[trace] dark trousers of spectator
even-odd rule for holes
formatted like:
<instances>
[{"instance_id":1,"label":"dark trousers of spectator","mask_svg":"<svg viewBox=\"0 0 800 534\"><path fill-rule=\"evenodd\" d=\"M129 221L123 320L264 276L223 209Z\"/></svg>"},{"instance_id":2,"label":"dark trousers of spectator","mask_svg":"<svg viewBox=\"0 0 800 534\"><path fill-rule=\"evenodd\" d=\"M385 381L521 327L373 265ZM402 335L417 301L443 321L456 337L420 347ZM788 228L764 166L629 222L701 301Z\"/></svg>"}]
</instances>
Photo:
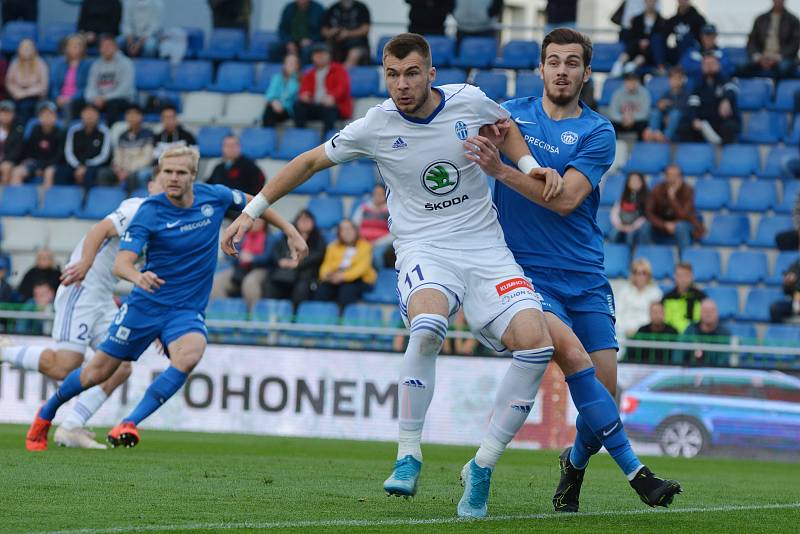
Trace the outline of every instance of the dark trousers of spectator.
<instances>
[{"instance_id":1,"label":"dark trousers of spectator","mask_svg":"<svg viewBox=\"0 0 800 534\"><path fill-rule=\"evenodd\" d=\"M793 305L792 301L787 299L788 300L777 301L770 305L770 322L775 323L781 323L786 319L793 315Z\"/></svg>"},{"instance_id":2,"label":"dark trousers of spectator","mask_svg":"<svg viewBox=\"0 0 800 534\"><path fill-rule=\"evenodd\" d=\"M748 63L739 68L736 74L741 77L754 77L758 76L774 78L778 79L794 77L796 62L793 60L783 59L771 69L765 71L758 62L754 62Z\"/></svg>"},{"instance_id":3,"label":"dark trousers of spectator","mask_svg":"<svg viewBox=\"0 0 800 534\"><path fill-rule=\"evenodd\" d=\"M293 282L279 282L271 280L267 277L263 290L264 298L277 299L291 299L295 312L298 306L301 302L309 300L312 292L312 282L315 280L311 277L306 277L300 276Z\"/></svg>"},{"instance_id":4,"label":"dark trousers of spectator","mask_svg":"<svg viewBox=\"0 0 800 534\"><path fill-rule=\"evenodd\" d=\"M294 103L294 120L297 127L304 128L308 120L321 120L324 125L324 131L327 132L335 128L335 124L339 117L338 107L334 106L326 106L321 104L300 102L299 100Z\"/></svg>"},{"instance_id":5,"label":"dark trousers of spectator","mask_svg":"<svg viewBox=\"0 0 800 534\"><path fill-rule=\"evenodd\" d=\"M369 286L362 281L358 280L353 282L344 282L340 284L333 284L326 282L320 283L315 294L315 300L324 301L332 301L337 303L341 312L348 305L358 301Z\"/></svg>"},{"instance_id":6,"label":"dark trousers of spectator","mask_svg":"<svg viewBox=\"0 0 800 534\"><path fill-rule=\"evenodd\" d=\"M75 170L69 164L62 164L57 167L55 178L55 184L60 185L82 185L87 190L97 185L98 172L104 167L87 167L82 184L78 184L75 179Z\"/></svg>"},{"instance_id":7,"label":"dark trousers of spectator","mask_svg":"<svg viewBox=\"0 0 800 534\"><path fill-rule=\"evenodd\" d=\"M781 232L776 235L776 244L778 249L784 251L797 251L800 247L800 232L797 230L791 230L787 231Z\"/></svg>"},{"instance_id":8,"label":"dark trousers of spectator","mask_svg":"<svg viewBox=\"0 0 800 534\"><path fill-rule=\"evenodd\" d=\"M650 45L653 59L657 65L677 65L684 53L691 49L695 42L694 36L691 32L687 32L681 40L676 42L676 47L669 47L667 44L667 36L659 33L652 34L650 40Z\"/></svg>"},{"instance_id":9,"label":"dark trousers of spectator","mask_svg":"<svg viewBox=\"0 0 800 534\"><path fill-rule=\"evenodd\" d=\"M643 131L648 125L648 121L637 121L629 126L625 126L621 123L614 122L612 123L614 127L616 134L618 135L622 133L635 132L637 135L637 139L641 140Z\"/></svg>"},{"instance_id":10,"label":"dark trousers of spectator","mask_svg":"<svg viewBox=\"0 0 800 534\"><path fill-rule=\"evenodd\" d=\"M34 117L36 113L36 108L39 98L34 96L15 100L15 118L23 124L27 124L28 120Z\"/></svg>"},{"instance_id":11,"label":"dark trousers of spectator","mask_svg":"<svg viewBox=\"0 0 800 534\"><path fill-rule=\"evenodd\" d=\"M287 43L279 42L270 45L268 52L268 60L273 63L281 63L287 54ZM301 46L298 42L296 44L300 54L300 58L302 65L306 65L310 63L311 48L315 42L307 46Z\"/></svg>"},{"instance_id":12,"label":"dark trousers of spectator","mask_svg":"<svg viewBox=\"0 0 800 534\"><path fill-rule=\"evenodd\" d=\"M285 109L280 112L276 112L268 102L262 117L262 125L265 127L272 127L290 118L290 116Z\"/></svg>"},{"instance_id":13,"label":"dark trousers of spectator","mask_svg":"<svg viewBox=\"0 0 800 534\"><path fill-rule=\"evenodd\" d=\"M657 229L648 221L643 224L639 231L639 244L645 245L654 244L676 244L681 251L692 245L692 226L690 222L684 220L680 220L676 222L675 234L671 235Z\"/></svg>"},{"instance_id":14,"label":"dark trousers of spectator","mask_svg":"<svg viewBox=\"0 0 800 534\"><path fill-rule=\"evenodd\" d=\"M121 98L114 98L105 101L104 105L100 110L105 117L105 122L109 127L124 117L125 112L132 103L129 100ZM71 115L78 118L81 110L87 102L83 98L73 100L72 104Z\"/></svg>"},{"instance_id":15,"label":"dark trousers of spectator","mask_svg":"<svg viewBox=\"0 0 800 534\"><path fill-rule=\"evenodd\" d=\"M740 130L740 122L734 118L729 118L710 121L709 122L714 131L721 137L723 145L735 142ZM678 140L681 142L706 142L706 140L701 132L693 128L692 121L684 117L678 129Z\"/></svg>"}]
</instances>

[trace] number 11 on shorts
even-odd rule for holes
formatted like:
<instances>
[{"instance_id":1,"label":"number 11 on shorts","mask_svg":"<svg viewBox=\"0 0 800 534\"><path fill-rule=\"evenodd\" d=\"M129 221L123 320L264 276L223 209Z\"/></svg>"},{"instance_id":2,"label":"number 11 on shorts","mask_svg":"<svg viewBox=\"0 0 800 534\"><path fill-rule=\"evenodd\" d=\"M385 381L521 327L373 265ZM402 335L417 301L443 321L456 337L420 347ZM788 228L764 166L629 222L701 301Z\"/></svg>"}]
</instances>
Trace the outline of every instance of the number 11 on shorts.
<instances>
[{"instance_id":1,"label":"number 11 on shorts","mask_svg":"<svg viewBox=\"0 0 800 534\"><path fill-rule=\"evenodd\" d=\"M424 277L419 264L418 264L413 268L411 269L410 273L406 273L405 281L410 290L413 286L412 279L410 275L412 272L417 274L418 281L424 281Z\"/></svg>"}]
</instances>

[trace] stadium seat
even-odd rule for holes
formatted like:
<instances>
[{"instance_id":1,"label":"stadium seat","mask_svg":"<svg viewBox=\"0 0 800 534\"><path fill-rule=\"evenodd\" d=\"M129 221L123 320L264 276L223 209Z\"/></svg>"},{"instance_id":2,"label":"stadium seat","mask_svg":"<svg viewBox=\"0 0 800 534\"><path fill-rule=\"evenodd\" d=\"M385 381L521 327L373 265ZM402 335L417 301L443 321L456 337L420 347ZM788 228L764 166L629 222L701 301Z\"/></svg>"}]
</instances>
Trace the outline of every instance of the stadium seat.
<instances>
[{"instance_id":1,"label":"stadium seat","mask_svg":"<svg viewBox=\"0 0 800 534\"><path fill-rule=\"evenodd\" d=\"M718 279L721 272L721 261L719 252L715 249L703 247L692 247L682 251L682 261L692 265L694 274L694 278L696 282L705 283Z\"/></svg>"},{"instance_id":2,"label":"stadium seat","mask_svg":"<svg viewBox=\"0 0 800 534\"><path fill-rule=\"evenodd\" d=\"M217 122L228 125L235 126L253 126L255 123L260 125L266 102L263 95L259 95L248 93L235 93L226 97L224 114L218 118Z\"/></svg>"},{"instance_id":3,"label":"stadium seat","mask_svg":"<svg viewBox=\"0 0 800 534\"><path fill-rule=\"evenodd\" d=\"M252 86L254 78L254 68L252 63L238 62L231 61L222 63L217 70L216 81L208 84L207 90L216 92L231 93L242 92L247 90Z\"/></svg>"},{"instance_id":4,"label":"stadium seat","mask_svg":"<svg viewBox=\"0 0 800 534\"><path fill-rule=\"evenodd\" d=\"M777 233L793 229L792 217L785 215L779 215L771 216L761 215L755 236L747 243L749 247L766 248L774 248L776 244L775 238Z\"/></svg>"},{"instance_id":5,"label":"stadium seat","mask_svg":"<svg viewBox=\"0 0 800 534\"><path fill-rule=\"evenodd\" d=\"M624 84L621 78L607 78L604 82L602 87L600 100L598 102L598 106L608 106L610 103L614 92Z\"/></svg>"},{"instance_id":6,"label":"stadium seat","mask_svg":"<svg viewBox=\"0 0 800 534\"><path fill-rule=\"evenodd\" d=\"M501 52L501 56L494 60L493 65L496 68L513 69L534 69L539 65L540 51L540 44L534 41L518 40L511 40L506 43Z\"/></svg>"},{"instance_id":7,"label":"stadium seat","mask_svg":"<svg viewBox=\"0 0 800 534\"><path fill-rule=\"evenodd\" d=\"M44 56L57 54L60 50L63 40L76 31L76 26L75 22L54 22L50 21L46 26L39 29L39 34L37 44L37 48L39 53Z\"/></svg>"},{"instance_id":8,"label":"stadium seat","mask_svg":"<svg viewBox=\"0 0 800 534\"><path fill-rule=\"evenodd\" d=\"M756 328L752 323L734 322L730 322L726 325L730 331L731 334L739 338L739 344L756 344L758 336ZM729 288L727 288L735 291L735 288Z\"/></svg>"},{"instance_id":9,"label":"stadium seat","mask_svg":"<svg viewBox=\"0 0 800 534\"><path fill-rule=\"evenodd\" d=\"M37 208L38 200L38 195L36 186L32 185L20 185L18 186L8 186L4 187L0 201L0 215L9 216L24 216L29 214Z\"/></svg>"},{"instance_id":10,"label":"stadium seat","mask_svg":"<svg viewBox=\"0 0 800 534\"><path fill-rule=\"evenodd\" d=\"M119 205L126 197L125 191L119 187L101 187L95 186L88 191L84 208L75 215L81 218L95 220L99 220L116 210Z\"/></svg>"},{"instance_id":11,"label":"stadium seat","mask_svg":"<svg viewBox=\"0 0 800 534\"><path fill-rule=\"evenodd\" d=\"M20 42L24 39L31 39L35 43L37 39L37 26L35 22L19 21L11 21L4 24L0 33L0 50L4 53L15 53Z\"/></svg>"},{"instance_id":12,"label":"stadium seat","mask_svg":"<svg viewBox=\"0 0 800 534\"><path fill-rule=\"evenodd\" d=\"M669 89L669 85L668 76L652 76L645 85L650 94L652 104L655 108L657 102Z\"/></svg>"},{"instance_id":13,"label":"stadium seat","mask_svg":"<svg viewBox=\"0 0 800 534\"><path fill-rule=\"evenodd\" d=\"M302 153L308 150L315 148L320 142L319 132L317 130L305 128L286 128L283 133L277 150L274 157L278 159L290 160Z\"/></svg>"},{"instance_id":14,"label":"stadium seat","mask_svg":"<svg viewBox=\"0 0 800 534\"><path fill-rule=\"evenodd\" d=\"M44 196L41 208L33 211L32 215L37 217L54 218L65 218L70 217L79 211L83 202L83 188L78 186L66 185L56 185L48 189Z\"/></svg>"},{"instance_id":15,"label":"stadium seat","mask_svg":"<svg viewBox=\"0 0 800 534\"><path fill-rule=\"evenodd\" d=\"M354 98L359 98L372 96L377 94L379 89L379 74L377 69L373 66L362 66L360 67L354 67L349 69L350 79L351 93Z\"/></svg>"},{"instance_id":16,"label":"stadium seat","mask_svg":"<svg viewBox=\"0 0 800 534\"><path fill-rule=\"evenodd\" d=\"M797 325L781 324L769 324L765 330L764 335L764 345L783 346L796 346L800 341L800 329Z\"/></svg>"},{"instance_id":17,"label":"stadium seat","mask_svg":"<svg viewBox=\"0 0 800 534\"><path fill-rule=\"evenodd\" d=\"M381 65L383 57L383 50L386 44L393 36L384 35L379 38L377 45L374 50L373 55L373 62L377 65ZM433 65L438 67L436 62L437 60L434 56L433 61Z\"/></svg>"},{"instance_id":18,"label":"stadium seat","mask_svg":"<svg viewBox=\"0 0 800 534\"><path fill-rule=\"evenodd\" d=\"M206 311L206 318L212 320L247 320L248 316L246 304L244 300L240 298L221 298L209 301ZM229 335L234 333L236 329L232 327L220 327L208 326L209 333L220 335L227 334Z\"/></svg>"},{"instance_id":19,"label":"stadium seat","mask_svg":"<svg viewBox=\"0 0 800 534\"><path fill-rule=\"evenodd\" d=\"M615 203L620 200L622 192L624 189L626 181L626 176L621 174L611 174L605 176L602 182L601 187L600 206L611 206Z\"/></svg>"},{"instance_id":20,"label":"stadium seat","mask_svg":"<svg viewBox=\"0 0 800 534\"><path fill-rule=\"evenodd\" d=\"M293 316L293 310L292 301L285 299L261 299L255 303L252 311L251 318L254 321L270 323L275 322L283 322L288 323L292 322Z\"/></svg>"},{"instance_id":21,"label":"stadium seat","mask_svg":"<svg viewBox=\"0 0 800 534\"><path fill-rule=\"evenodd\" d=\"M772 112L763 110L752 113L747 121L740 138L742 142L756 144L773 144L777 143L783 139L787 131L787 125L786 114L781 112Z\"/></svg>"},{"instance_id":22,"label":"stadium seat","mask_svg":"<svg viewBox=\"0 0 800 534\"><path fill-rule=\"evenodd\" d=\"M267 59L270 46L279 41L279 37L277 33L273 31L257 30L250 34L248 46L246 50L240 51L237 55L238 59L245 61L264 61Z\"/></svg>"},{"instance_id":23,"label":"stadium seat","mask_svg":"<svg viewBox=\"0 0 800 534\"><path fill-rule=\"evenodd\" d=\"M672 277L674 269L675 257L673 247L665 245L642 245L636 248L634 259L644 258L648 260L652 268L652 275L654 280L658 280Z\"/></svg>"},{"instance_id":24,"label":"stadium seat","mask_svg":"<svg viewBox=\"0 0 800 534\"><path fill-rule=\"evenodd\" d=\"M795 205L800 195L800 180L794 180L790 181L783 182L783 192L781 201L775 208L776 213L792 213Z\"/></svg>"},{"instance_id":25,"label":"stadium seat","mask_svg":"<svg viewBox=\"0 0 800 534\"><path fill-rule=\"evenodd\" d=\"M729 210L744 212L748 211L753 212L765 212L777 204L777 195L774 181L755 180L746 180L741 183L739 188L736 201L729 206Z\"/></svg>"},{"instance_id":26,"label":"stadium seat","mask_svg":"<svg viewBox=\"0 0 800 534\"><path fill-rule=\"evenodd\" d=\"M741 312L739 313L737 319L745 321L754 321L765 322L769 321L769 307L773 302L784 299L783 290L771 288L751 288L747 295L745 305Z\"/></svg>"},{"instance_id":27,"label":"stadium seat","mask_svg":"<svg viewBox=\"0 0 800 534\"><path fill-rule=\"evenodd\" d=\"M443 69L437 69L436 78L434 82L436 86L452 84L462 84L467 82L467 75L464 70L455 68L445 68Z\"/></svg>"},{"instance_id":28,"label":"stadium seat","mask_svg":"<svg viewBox=\"0 0 800 534\"><path fill-rule=\"evenodd\" d=\"M745 47L725 47L721 49L725 55L734 67L740 67L744 65L750 61L750 58Z\"/></svg>"},{"instance_id":29,"label":"stadium seat","mask_svg":"<svg viewBox=\"0 0 800 534\"><path fill-rule=\"evenodd\" d=\"M791 264L800 259L800 253L793 251L780 251L776 257L772 273L766 281L769 285L782 285L783 277L784 274Z\"/></svg>"},{"instance_id":30,"label":"stadium seat","mask_svg":"<svg viewBox=\"0 0 800 534\"><path fill-rule=\"evenodd\" d=\"M339 167L335 185L327 192L332 195L360 197L371 192L376 183L373 166L356 163L349 163Z\"/></svg>"},{"instance_id":31,"label":"stadium seat","mask_svg":"<svg viewBox=\"0 0 800 534\"><path fill-rule=\"evenodd\" d=\"M748 177L756 172L760 169L758 147L751 145L731 144L723 146L719 159L719 164L711 171L714 176L725 176Z\"/></svg>"},{"instance_id":32,"label":"stadium seat","mask_svg":"<svg viewBox=\"0 0 800 534\"><path fill-rule=\"evenodd\" d=\"M719 279L722 283L756 285L768 277L768 263L766 254L760 251L733 251L728 259L726 273Z\"/></svg>"},{"instance_id":33,"label":"stadium seat","mask_svg":"<svg viewBox=\"0 0 800 534\"><path fill-rule=\"evenodd\" d=\"M256 73L254 84L250 87L250 91L265 95L271 81L272 76L277 73L281 73L282 69L282 64L278 63L265 63L260 65Z\"/></svg>"},{"instance_id":34,"label":"stadium seat","mask_svg":"<svg viewBox=\"0 0 800 534\"><path fill-rule=\"evenodd\" d=\"M627 278L629 274L630 254L630 247L624 244L607 243L605 247L604 263L606 276L610 278Z\"/></svg>"},{"instance_id":35,"label":"stadium seat","mask_svg":"<svg viewBox=\"0 0 800 534\"><path fill-rule=\"evenodd\" d=\"M446 36L438 36L430 35L425 37L430 46L433 66L438 67L446 67L450 65L453 59L455 47L454 40ZM382 64L382 59L383 45L376 51L379 56L378 64Z\"/></svg>"},{"instance_id":36,"label":"stadium seat","mask_svg":"<svg viewBox=\"0 0 800 534\"><path fill-rule=\"evenodd\" d=\"M306 325L335 325L339 323L339 310L337 304L333 302L309 301L304 301L298 307L296 318L296 323ZM323 332L305 331L292 331L291 337L307 337L316 338L327 337L327 333Z\"/></svg>"},{"instance_id":37,"label":"stadium seat","mask_svg":"<svg viewBox=\"0 0 800 534\"><path fill-rule=\"evenodd\" d=\"M343 219L343 206L340 198L336 197L313 197L308 204L308 209L314 216L319 227L325 229L333 228Z\"/></svg>"},{"instance_id":38,"label":"stadium seat","mask_svg":"<svg viewBox=\"0 0 800 534\"><path fill-rule=\"evenodd\" d=\"M231 129L226 126L208 126L200 128L197 136L198 148L203 158L212 158L222 156L222 143L225 136L233 134Z\"/></svg>"},{"instance_id":39,"label":"stadium seat","mask_svg":"<svg viewBox=\"0 0 800 534\"><path fill-rule=\"evenodd\" d=\"M205 40L205 34L202 28L194 27L183 27L187 35L187 58L196 57L198 52L203 49Z\"/></svg>"},{"instance_id":40,"label":"stadium seat","mask_svg":"<svg viewBox=\"0 0 800 534\"><path fill-rule=\"evenodd\" d=\"M514 98L520 98L534 96L541 96L543 93L544 82L536 73L522 72L518 72L515 81L515 89Z\"/></svg>"},{"instance_id":41,"label":"stadium seat","mask_svg":"<svg viewBox=\"0 0 800 534\"><path fill-rule=\"evenodd\" d=\"M239 54L245 50L245 40L246 36L244 30L231 28L217 28L212 30L206 48L197 52L197 57L202 59L217 60L232 60Z\"/></svg>"},{"instance_id":42,"label":"stadium seat","mask_svg":"<svg viewBox=\"0 0 800 534\"><path fill-rule=\"evenodd\" d=\"M624 43L619 42L613 43L608 43L598 42L594 43L591 66L594 72L609 72L620 54L624 51L625 47Z\"/></svg>"},{"instance_id":43,"label":"stadium seat","mask_svg":"<svg viewBox=\"0 0 800 534\"><path fill-rule=\"evenodd\" d=\"M791 144L794 146L773 146L768 153L764 167L758 175L761 178L771 178L769 179L779 178L781 174L781 164L784 159L791 156L800 157L797 146L800 141L800 136ZM796 125L800 126L800 121L796 121ZM796 128L800 135L800 127ZM788 143L791 141L784 141Z\"/></svg>"},{"instance_id":44,"label":"stadium seat","mask_svg":"<svg viewBox=\"0 0 800 534\"><path fill-rule=\"evenodd\" d=\"M246 156L252 159L260 159L269 157L274 153L276 145L276 134L274 128L244 128L240 134L240 138L242 153Z\"/></svg>"},{"instance_id":45,"label":"stadium seat","mask_svg":"<svg viewBox=\"0 0 800 534\"><path fill-rule=\"evenodd\" d=\"M709 298L715 301L717 305L719 313L720 320L726 320L735 318L739 312L739 297L737 288L730 286L716 286L714 287L706 287L704 290Z\"/></svg>"},{"instance_id":46,"label":"stadium seat","mask_svg":"<svg viewBox=\"0 0 800 534\"><path fill-rule=\"evenodd\" d=\"M183 92L203 90L212 81L212 65L209 61L195 60L186 60L174 66L171 79L166 85L166 89Z\"/></svg>"},{"instance_id":47,"label":"stadium seat","mask_svg":"<svg viewBox=\"0 0 800 534\"><path fill-rule=\"evenodd\" d=\"M497 101L505 100L507 95L507 78L505 73L481 71L476 74L474 78L474 84L480 88L490 99Z\"/></svg>"},{"instance_id":48,"label":"stadium seat","mask_svg":"<svg viewBox=\"0 0 800 534\"><path fill-rule=\"evenodd\" d=\"M495 38L491 37L465 37L461 42L457 57L453 58L450 64L455 67L468 68L488 68L495 59L497 50L497 42Z\"/></svg>"},{"instance_id":49,"label":"stadium seat","mask_svg":"<svg viewBox=\"0 0 800 534\"><path fill-rule=\"evenodd\" d=\"M747 111L756 111L766 107L769 103L772 92L772 84L770 79L762 78L741 78L737 84L739 89L736 103L740 110Z\"/></svg>"},{"instance_id":50,"label":"stadium seat","mask_svg":"<svg viewBox=\"0 0 800 534\"><path fill-rule=\"evenodd\" d=\"M654 174L661 173L665 168L670 160L670 145L663 143L637 142L632 149L630 157L625 167L625 172L630 172L634 171L649 174Z\"/></svg>"},{"instance_id":51,"label":"stadium seat","mask_svg":"<svg viewBox=\"0 0 800 534\"><path fill-rule=\"evenodd\" d=\"M371 291L363 295L363 301L379 304L392 304L397 305L398 301L397 282L397 273L392 269L381 269L378 273L378 277Z\"/></svg>"},{"instance_id":52,"label":"stadium seat","mask_svg":"<svg viewBox=\"0 0 800 534\"><path fill-rule=\"evenodd\" d=\"M613 227L610 217L610 208L600 207L597 212L597 224L604 236L609 236Z\"/></svg>"},{"instance_id":53,"label":"stadium seat","mask_svg":"<svg viewBox=\"0 0 800 534\"><path fill-rule=\"evenodd\" d=\"M134 59L134 65L136 89L142 91L150 91L158 89L167 84L170 76L170 65L166 60L154 59Z\"/></svg>"},{"instance_id":54,"label":"stadium seat","mask_svg":"<svg viewBox=\"0 0 800 534\"><path fill-rule=\"evenodd\" d=\"M794 103L795 93L800 90L800 80L792 79L783 79L778 83L775 94L775 99L771 107L774 111L791 112L794 108Z\"/></svg>"},{"instance_id":55,"label":"stadium seat","mask_svg":"<svg viewBox=\"0 0 800 534\"><path fill-rule=\"evenodd\" d=\"M702 240L703 244L717 246L726 246L735 247L741 245L749 239L749 221L746 215L736 214L738 215L716 215L713 220L708 233Z\"/></svg>"},{"instance_id":56,"label":"stadium seat","mask_svg":"<svg viewBox=\"0 0 800 534\"><path fill-rule=\"evenodd\" d=\"M372 327L380 327L385 326L383 319L383 315L382 310L379 305L355 303L347 306L343 312L341 324L345 326ZM373 338L374 334L360 333L346 333L336 335L346 339L363 340L368 340Z\"/></svg>"},{"instance_id":57,"label":"stadium seat","mask_svg":"<svg viewBox=\"0 0 800 534\"><path fill-rule=\"evenodd\" d=\"M695 190L695 207L699 210L719 210L726 207L730 201L730 185L729 181L722 179L706 179L696 181L694 188Z\"/></svg>"},{"instance_id":58,"label":"stadium seat","mask_svg":"<svg viewBox=\"0 0 800 534\"><path fill-rule=\"evenodd\" d=\"M714 166L715 158L714 147L707 143L680 143L676 145L674 161L681 169L684 175L689 176L701 176L711 171Z\"/></svg>"},{"instance_id":59,"label":"stadium seat","mask_svg":"<svg viewBox=\"0 0 800 534\"><path fill-rule=\"evenodd\" d=\"M331 174L329 169L325 169L316 173L308 180L293 190L293 194L316 195L325 192L330 188Z\"/></svg>"}]
</instances>

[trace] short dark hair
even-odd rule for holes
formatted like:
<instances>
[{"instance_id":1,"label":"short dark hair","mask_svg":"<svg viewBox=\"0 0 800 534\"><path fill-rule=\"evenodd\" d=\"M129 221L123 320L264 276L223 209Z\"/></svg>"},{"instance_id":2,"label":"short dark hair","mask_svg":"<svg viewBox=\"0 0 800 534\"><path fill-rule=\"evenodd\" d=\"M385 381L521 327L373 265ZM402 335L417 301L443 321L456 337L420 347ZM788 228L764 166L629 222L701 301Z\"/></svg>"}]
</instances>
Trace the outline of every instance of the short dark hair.
<instances>
[{"instance_id":1,"label":"short dark hair","mask_svg":"<svg viewBox=\"0 0 800 534\"><path fill-rule=\"evenodd\" d=\"M547 47L551 44L562 45L573 44L577 44L581 45L583 53L583 59L585 68L591 65L593 47L591 39L587 35L570 28L563 27L554 29L546 35L542 43L541 50L541 63L545 62Z\"/></svg>"},{"instance_id":2,"label":"short dark hair","mask_svg":"<svg viewBox=\"0 0 800 534\"><path fill-rule=\"evenodd\" d=\"M675 265L676 269L684 269L693 272L693 267L691 263L685 262L680 262Z\"/></svg>"},{"instance_id":3,"label":"short dark hair","mask_svg":"<svg viewBox=\"0 0 800 534\"><path fill-rule=\"evenodd\" d=\"M94 103L88 102L83 105L81 109L81 113L85 110L89 109L93 110L99 114L100 110Z\"/></svg>"},{"instance_id":4,"label":"short dark hair","mask_svg":"<svg viewBox=\"0 0 800 534\"><path fill-rule=\"evenodd\" d=\"M99 35L98 39L98 43L104 41L111 41L116 45L118 44L114 35L110 33L103 33Z\"/></svg>"},{"instance_id":5,"label":"short dark hair","mask_svg":"<svg viewBox=\"0 0 800 534\"><path fill-rule=\"evenodd\" d=\"M165 111L171 110L177 114L177 106L171 103L167 103L160 108L160 112L158 113L162 113Z\"/></svg>"},{"instance_id":6,"label":"short dark hair","mask_svg":"<svg viewBox=\"0 0 800 534\"><path fill-rule=\"evenodd\" d=\"M413 52L417 52L426 62L430 66L432 62L430 47L428 43L423 36L413 33L403 33L397 35L389 40L383 48L383 60L388 54L399 59L403 59Z\"/></svg>"}]
</instances>

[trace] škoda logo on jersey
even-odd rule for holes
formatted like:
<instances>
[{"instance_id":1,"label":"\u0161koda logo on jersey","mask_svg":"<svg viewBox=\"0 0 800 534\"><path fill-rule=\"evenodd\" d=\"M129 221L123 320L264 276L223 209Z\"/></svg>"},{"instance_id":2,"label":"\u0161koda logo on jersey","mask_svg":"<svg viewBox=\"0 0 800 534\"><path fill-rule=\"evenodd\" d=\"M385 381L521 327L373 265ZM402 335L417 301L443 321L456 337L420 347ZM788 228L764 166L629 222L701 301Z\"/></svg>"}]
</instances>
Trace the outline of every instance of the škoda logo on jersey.
<instances>
[{"instance_id":1,"label":"\u0161koda logo on jersey","mask_svg":"<svg viewBox=\"0 0 800 534\"><path fill-rule=\"evenodd\" d=\"M432 163L425 168L422 174L421 179L422 184L425 189L434 195L441 196L449 194L456 190L460 182L460 172L457 166L452 162L445 160L441 160Z\"/></svg>"},{"instance_id":2,"label":"\u0161koda logo on jersey","mask_svg":"<svg viewBox=\"0 0 800 534\"><path fill-rule=\"evenodd\" d=\"M506 294L515 290L524 288L533 291L533 287L531 283L526 279L517 277L507 280L496 285L496 289L499 296L502 296Z\"/></svg>"}]
</instances>

